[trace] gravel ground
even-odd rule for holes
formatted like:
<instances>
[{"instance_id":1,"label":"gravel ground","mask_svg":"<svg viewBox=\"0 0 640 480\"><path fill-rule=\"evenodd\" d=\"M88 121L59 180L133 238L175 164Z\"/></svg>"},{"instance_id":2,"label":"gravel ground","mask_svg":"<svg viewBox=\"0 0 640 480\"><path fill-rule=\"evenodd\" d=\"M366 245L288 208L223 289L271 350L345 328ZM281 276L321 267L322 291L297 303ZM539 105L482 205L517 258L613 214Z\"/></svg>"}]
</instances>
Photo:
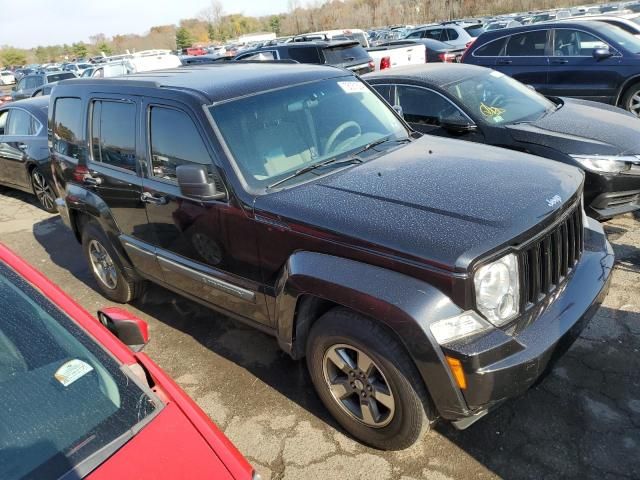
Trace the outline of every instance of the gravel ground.
<instances>
[{"instance_id":1,"label":"gravel ground","mask_svg":"<svg viewBox=\"0 0 640 480\"><path fill-rule=\"evenodd\" d=\"M640 219L628 215L608 223L606 227L617 257L610 294L588 328L546 380L520 398L506 404L462 433L445 424L437 426L412 448L401 452L381 452L362 446L346 436L327 415L314 392L303 363L295 363L279 351L274 339L155 286L150 287L144 297L128 308L150 323L151 341L145 351L187 391L267 479L469 479L486 478L577 479L640 478ZM29 195L0 188L0 240L45 273L91 312L108 305L90 276L78 244L57 215L50 215L36 207Z\"/></svg>"}]
</instances>

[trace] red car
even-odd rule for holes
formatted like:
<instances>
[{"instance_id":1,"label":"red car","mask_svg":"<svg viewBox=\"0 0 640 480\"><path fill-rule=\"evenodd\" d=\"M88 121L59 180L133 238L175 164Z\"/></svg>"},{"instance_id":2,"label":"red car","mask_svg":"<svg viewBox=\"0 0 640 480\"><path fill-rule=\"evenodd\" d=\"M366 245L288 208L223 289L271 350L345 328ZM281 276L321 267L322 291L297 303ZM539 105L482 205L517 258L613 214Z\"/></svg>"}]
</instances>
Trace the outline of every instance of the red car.
<instances>
[{"instance_id":1,"label":"red car","mask_svg":"<svg viewBox=\"0 0 640 480\"><path fill-rule=\"evenodd\" d=\"M99 311L99 322L45 277L0 243L0 437L0 478L4 480L28 478L39 479L79 478L102 479L259 479L245 459L190 398L145 354L138 352L148 340L147 324L118 307Z\"/></svg>"}]
</instances>

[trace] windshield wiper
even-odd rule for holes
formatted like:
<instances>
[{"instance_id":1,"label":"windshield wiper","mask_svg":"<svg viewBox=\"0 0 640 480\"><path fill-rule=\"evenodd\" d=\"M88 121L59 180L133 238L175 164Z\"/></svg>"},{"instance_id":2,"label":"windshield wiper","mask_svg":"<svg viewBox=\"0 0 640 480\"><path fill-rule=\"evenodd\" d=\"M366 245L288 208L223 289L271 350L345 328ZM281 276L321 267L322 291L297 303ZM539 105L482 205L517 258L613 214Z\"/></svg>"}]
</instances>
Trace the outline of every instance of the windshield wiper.
<instances>
[{"instance_id":1,"label":"windshield wiper","mask_svg":"<svg viewBox=\"0 0 640 480\"><path fill-rule=\"evenodd\" d=\"M381 144L391 140L389 137L385 137L367 144L347 157L339 160L337 156L324 161L304 167L296 171L292 174L269 185L265 188L269 189L273 188L291 179L317 169L330 165L337 165L353 163L362 163L363 161L357 156ZM400 143L410 142L412 138L408 137L407 138L392 140Z\"/></svg>"},{"instance_id":2,"label":"windshield wiper","mask_svg":"<svg viewBox=\"0 0 640 480\"><path fill-rule=\"evenodd\" d=\"M350 156L346 158L339 160L335 157L322 162L310 165L297 170L292 174L272 184L267 186L267 190L273 188L291 179L309 172L314 170L320 168L333 164L362 163L361 159L355 156Z\"/></svg>"}]
</instances>

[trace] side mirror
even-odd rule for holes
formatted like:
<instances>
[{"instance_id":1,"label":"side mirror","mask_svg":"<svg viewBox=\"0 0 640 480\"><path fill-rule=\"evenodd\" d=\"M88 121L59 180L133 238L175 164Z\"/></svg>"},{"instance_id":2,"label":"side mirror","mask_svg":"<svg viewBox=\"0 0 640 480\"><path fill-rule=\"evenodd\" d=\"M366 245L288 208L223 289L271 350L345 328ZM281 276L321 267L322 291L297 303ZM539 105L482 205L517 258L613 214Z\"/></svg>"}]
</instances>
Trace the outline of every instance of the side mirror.
<instances>
[{"instance_id":1,"label":"side mirror","mask_svg":"<svg viewBox=\"0 0 640 480\"><path fill-rule=\"evenodd\" d=\"M148 326L146 322L125 310L118 307L110 307L98 311L98 318L100 322L120 340L132 350L138 352L149 342Z\"/></svg>"},{"instance_id":2,"label":"side mirror","mask_svg":"<svg viewBox=\"0 0 640 480\"><path fill-rule=\"evenodd\" d=\"M457 116L455 117L445 117L440 119L440 127L450 132L459 134L463 134L472 132L477 130L477 125L470 120L462 117Z\"/></svg>"},{"instance_id":3,"label":"side mirror","mask_svg":"<svg viewBox=\"0 0 640 480\"><path fill-rule=\"evenodd\" d=\"M606 59L611 57L614 54L607 48L597 48L593 50L592 54L593 58L597 60L598 61Z\"/></svg>"},{"instance_id":4,"label":"side mirror","mask_svg":"<svg viewBox=\"0 0 640 480\"><path fill-rule=\"evenodd\" d=\"M211 200L217 200L225 198L225 192L219 192L214 182L210 180L205 165L187 164L176 167L176 173L179 187L182 195L195 199L204 201Z\"/></svg>"}]
</instances>

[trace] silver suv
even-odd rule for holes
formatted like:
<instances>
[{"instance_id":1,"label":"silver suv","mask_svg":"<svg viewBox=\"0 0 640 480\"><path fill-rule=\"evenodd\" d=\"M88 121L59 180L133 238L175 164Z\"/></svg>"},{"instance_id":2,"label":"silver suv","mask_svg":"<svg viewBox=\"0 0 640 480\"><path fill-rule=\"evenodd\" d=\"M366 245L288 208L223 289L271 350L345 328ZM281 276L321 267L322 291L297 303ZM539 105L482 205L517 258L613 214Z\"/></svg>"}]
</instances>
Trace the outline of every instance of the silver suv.
<instances>
[{"instance_id":1,"label":"silver suv","mask_svg":"<svg viewBox=\"0 0 640 480\"><path fill-rule=\"evenodd\" d=\"M420 27L410 32L405 38L409 39L428 38L438 40L454 47L463 48L467 47L470 43L484 31L484 26L479 23L445 23L447 24L431 25Z\"/></svg>"}]
</instances>

